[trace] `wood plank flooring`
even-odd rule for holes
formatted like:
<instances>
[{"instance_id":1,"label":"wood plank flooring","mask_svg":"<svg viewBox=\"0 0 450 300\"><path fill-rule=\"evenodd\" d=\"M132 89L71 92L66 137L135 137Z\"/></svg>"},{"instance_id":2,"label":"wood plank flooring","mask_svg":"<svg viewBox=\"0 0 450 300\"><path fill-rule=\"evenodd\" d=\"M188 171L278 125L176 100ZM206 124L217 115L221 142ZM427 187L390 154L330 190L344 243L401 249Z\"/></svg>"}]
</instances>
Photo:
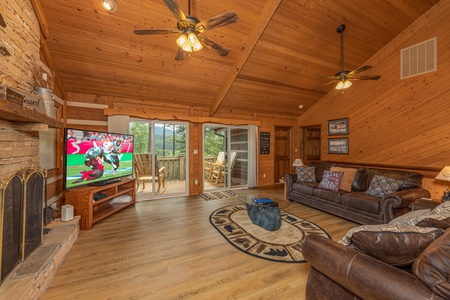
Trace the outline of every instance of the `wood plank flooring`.
<instances>
[{"instance_id":1,"label":"wood plank flooring","mask_svg":"<svg viewBox=\"0 0 450 300\"><path fill-rule=\"evenodd\" d=\"M131 207L96 224L91 231L82 231L42 299L204 299L304 299L306 281L310 266L306 263L277 263L250 256L238 250L229 244L209 222L209 215L216 209L229 204L242 204L238 199L230 199L206 201L197 196L160 199L137 203L135 207ZM292 203L284 210L311 221L325 229L335 241L341 239L349 229L357 224L308 207L297 203ZM239 194L255 194L259 196L283 198L283 188L261 188L255 189L237 190Z\"/></svg>"}]
</instances>

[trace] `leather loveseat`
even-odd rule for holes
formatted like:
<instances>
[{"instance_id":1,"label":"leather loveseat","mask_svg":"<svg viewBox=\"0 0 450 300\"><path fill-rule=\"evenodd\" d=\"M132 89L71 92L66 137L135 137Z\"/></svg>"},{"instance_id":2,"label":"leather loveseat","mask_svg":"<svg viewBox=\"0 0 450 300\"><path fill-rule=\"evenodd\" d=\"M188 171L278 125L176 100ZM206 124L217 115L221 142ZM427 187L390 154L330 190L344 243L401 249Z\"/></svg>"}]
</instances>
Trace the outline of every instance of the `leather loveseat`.
<instances>
[{"instance_id":1,"label":"leather loveseat","mask_svg":"<svg viewBox=\"0 0 450 300\"><path fill-rule=\"evenodd\" d=\"M423 175L419 173L401 170L373 168L332 163L333 162L310 161L306 167L315 170L315 178L310 182L298 181L298 174L289 174L285 175L286 187L286 196L288 200L298 202L353 221L362 224L380 224L387 223L396 217L410 211L410 206L414 200L422 198L430 198L430 192L422 188L422 183ZM326 171L334 170L332 168L340 168L345 170L352 169L356 172L352 178L352 181L347 190L343 190L339 187L338 191L334 191L322 188L320 184ZM377 197L366 193L370 186L375 176L395 179L398 183L398 187L397 191L388 193L382 197Z\"/></svg>"},{"instance_id":2,"label":"leather loveseat","mask_svg":"<svg viewBox=\"0 0 450 300\"><path fill-rule=\"evenodd\" d=\"M397 266L391 263L386 262L386 254L382 253L378 256L362 251L357 247L350 247L318 235L308 235L302 243L302 251L304 257L310 265L310 271L306 287L306 300L347 299L392 299L413 300L428 299L433 300L450 299L450 236L450 217L448 217L449 210L447 205L447 214L446 219L436 222L425 224L423 229L429 231L442 231L427 242L424 234L411 232L407 229L403 232L385 232L375 231L376 240L381 242L385 237L381 234L386 233L392 238L397 233L395 241L405 247L395 261L400 261L405 255L412 259L407 265ZM397 254L395 242L384 239L386 247L394 248L391 253ZM376 250L384 247L376 241L371 247ZM421 243L426 243L423 250L421 249L411 256ZM362 225L368 227L376 227L385 225ZM433 224L440 228L429 228ZM368 237L366 231L362 237ZM426 222L433 219L425 219ZM419 223L415 223L416 228ZM435 224L445 224L445 226Z\"/></svg>"}]
</instances>

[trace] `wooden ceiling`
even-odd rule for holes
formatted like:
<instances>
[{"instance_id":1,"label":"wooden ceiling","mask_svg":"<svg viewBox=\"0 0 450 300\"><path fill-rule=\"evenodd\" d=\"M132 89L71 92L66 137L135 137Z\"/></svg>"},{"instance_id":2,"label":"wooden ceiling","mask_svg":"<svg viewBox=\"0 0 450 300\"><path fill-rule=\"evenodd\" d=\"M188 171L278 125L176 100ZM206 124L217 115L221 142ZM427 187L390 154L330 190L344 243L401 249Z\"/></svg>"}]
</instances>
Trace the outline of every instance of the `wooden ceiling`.
<instances>
[{"instance_id":1,"label":"wooden ceiling","mask_svg":"<svg viewBox=\"0 0 450 300\"><path fill-rule=\"evenodd\" d=\"M340 35L336 30L340 24L347 24L344 36L345 54L345 69L352 70L364 65L366 61L436 3L438 0L220 0L191 0L191 15L204 20L230 10L236 12L240 20L236 23L201 33L231 51L227 56L223 57L206 47L181 61L175 61L178 34L137 36L133 33L133 29L154 28L176 28L177 21L162 0L116 0L117 10L111 13L105 11L98 0L39 0L48 24L49 34L46 41L59 77L66 91L142 99L151 103L158 102L207 107L211 116L221 111L250 111L254 113L269 113L278 115L299 116L327 93L334 88L334 84L324 85L330 80L319 77L323 75L332 75L341 70ZM184 12L188 14L188 0L177 0ZM365 72L364 75L376 74L377 66ZM354 84L377 84L377 81L359 81Z\"/></svg>"}]
</instances>

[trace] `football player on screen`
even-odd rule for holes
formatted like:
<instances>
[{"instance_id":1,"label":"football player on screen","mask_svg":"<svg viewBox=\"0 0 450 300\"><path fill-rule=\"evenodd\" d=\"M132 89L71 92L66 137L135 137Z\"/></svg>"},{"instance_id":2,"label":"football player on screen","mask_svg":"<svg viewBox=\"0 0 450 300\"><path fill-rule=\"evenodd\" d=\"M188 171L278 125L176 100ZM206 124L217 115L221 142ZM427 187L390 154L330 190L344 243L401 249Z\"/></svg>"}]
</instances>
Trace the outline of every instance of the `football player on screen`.
<instances>
[{"instance_id":1,"label":"football player on screen","mask_svg":"<svg viewBox=\"0 0 450 300\"><path fill-rule=\"evenodd\" d=\"M121 137L117 137L112 143L104 143L105 153L105 162L110 163L113 169L112 169L114 176L116 171L119 168L120 164L120 160L122 149L122 139Z\"/></svg>"},{"instance_id":2,"label":"football player on screen","mask_svg":"<svg viewBox=\"0 0 450 300\"><path fill-rule=\"evenodd\" d=\"M102 177L104 172L103 158L103 150L98 147L91 147L85 154L85 162L84 162L87 167L91 168L91 170L83 170L80 172L81 178L77 180L73 181L73 183L81 183L85 179L88 181Z\"/></svg>"}]
</instances>

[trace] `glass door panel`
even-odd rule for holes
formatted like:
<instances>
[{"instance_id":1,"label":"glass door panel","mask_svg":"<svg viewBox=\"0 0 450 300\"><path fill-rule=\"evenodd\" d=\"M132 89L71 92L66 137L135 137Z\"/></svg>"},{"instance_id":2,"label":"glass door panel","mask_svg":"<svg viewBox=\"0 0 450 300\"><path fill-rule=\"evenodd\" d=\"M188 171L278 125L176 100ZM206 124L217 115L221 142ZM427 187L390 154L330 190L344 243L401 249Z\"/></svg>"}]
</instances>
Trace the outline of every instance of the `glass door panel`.
<instances>
[{"instance_id":1,"label":"glass door panel","mask_svg":"<svg viewBox=\"0 0 450 300\"><path fill-rule=\"evenodd\" d=\"M232 187L243 187L247 186L248 164L248 127L240 127L209 124L205 124L203 133L204 149L204 190L226 189Z\"/></svg>"},{"instance_id":2,"label":"glass door panel","mask_svg":"<svg viewBox=\"0 0 450 300\"><path fill-rule=\"evenodd\" d=\"M229 174L231 174L230 179L230 187L246 187L248 182L248 128L244 127L240 128L232 127L230 129L230 141Z\"/></svg>"},{"instance_id":3,"label":"glass door panel","mask_svg":"<svg viewBox=\"0 0 450 300\"><path fill-rule=\"evenodd\" d=\"M137 200L140 201L158 197L163 197L175 195L187 195L188 185L186 176L188 166L186 153L187 145L187 125L183 123L137 120L131 121L131 132L134 136L135 142L135 175L138 187L137 192Z\"/></svg>"},{"instance_id":4,"label":"glass door panel","mask_svg":"<svg viewBox=\"0 0 450 300\"><path fill-rule=\"evenodd\" d=\"M204 140L203 138L204 146L204 190L208 190L219 189L227 186L223 176L226 163L228 144L227 146L228 128L221 125L205 125L203 132Z\"/></svg>"}]
</instances>

